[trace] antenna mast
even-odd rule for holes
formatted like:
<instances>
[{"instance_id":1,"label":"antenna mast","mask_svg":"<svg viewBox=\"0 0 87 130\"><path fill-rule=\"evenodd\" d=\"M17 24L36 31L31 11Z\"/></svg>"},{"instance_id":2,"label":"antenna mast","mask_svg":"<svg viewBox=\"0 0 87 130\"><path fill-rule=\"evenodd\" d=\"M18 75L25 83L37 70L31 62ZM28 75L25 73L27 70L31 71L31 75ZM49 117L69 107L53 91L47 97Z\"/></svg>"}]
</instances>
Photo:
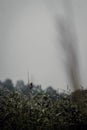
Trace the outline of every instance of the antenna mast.
<instances>
[{"instance_id":1,"label":"antenna mast","mask_svg":"<svg viewBox=\"0 0 87 130\"><path fill-rule=\"evenodd\" d=\"M29 84L29 70L28 72L28 86Z\"/></svg>"}]
</instances>

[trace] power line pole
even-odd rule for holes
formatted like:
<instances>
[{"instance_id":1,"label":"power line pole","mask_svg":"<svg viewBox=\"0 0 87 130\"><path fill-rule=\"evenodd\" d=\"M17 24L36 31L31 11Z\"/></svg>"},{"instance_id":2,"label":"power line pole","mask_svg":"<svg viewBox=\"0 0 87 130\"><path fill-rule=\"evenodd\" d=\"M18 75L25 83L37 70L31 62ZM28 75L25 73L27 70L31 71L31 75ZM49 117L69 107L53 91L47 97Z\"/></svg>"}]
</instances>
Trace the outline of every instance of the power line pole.
<instances>
[{"instance_id":1,"label":"power line pole","mask_svg":"<svg viewBox=\"0 0 87 130\"><path fill-rule=\"evenodd\" d=\"M29 81L29 70L28 73L28 86L30 82Z\"/></svg>"}]
</instances>

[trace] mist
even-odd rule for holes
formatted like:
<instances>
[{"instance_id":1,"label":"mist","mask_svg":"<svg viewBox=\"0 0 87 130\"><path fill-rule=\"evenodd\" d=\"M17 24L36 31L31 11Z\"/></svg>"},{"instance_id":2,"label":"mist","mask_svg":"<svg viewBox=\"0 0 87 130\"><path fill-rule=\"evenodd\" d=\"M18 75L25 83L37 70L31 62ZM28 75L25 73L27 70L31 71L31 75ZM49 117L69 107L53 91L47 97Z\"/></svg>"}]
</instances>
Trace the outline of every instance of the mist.
<instances>
[{"instance_id":1,"label":"mist","mask_svg":"<svg viewBox=\"0 0 87 130\"><path fill-rule=\"evenodd\" d=\"M86 58L86 51L87 45L86 47L87 36L86 38L87 30L86 24L87 22L87 14L86 16L87 6L86 8L87 2L84 0L72 1L72 7L74 15L72 16L73 18L75 31L76 35L74 33L74 37L73 39L77 38L78 42L76 41L77 46L75 52L74 49L69 50L70 46L68 50L64 49L67 45L64 47L62 43L58 38L60 35L63 40L62 36L63 36L60 32L61 28L60 30L59 27L57 32L57 26L61 27L63 24L64 26L68 25L64 21L66 17L67 11L64 15L64 10L63 1L58 0L58 1L54 0L48 1L50 0L44 1L46 0L36 0L38 1L32 0L24 0L26 1L21 0L17 1L17 0L13 1L9 0L8 1L4 0L0 2L0 56L0 78L1 80L5 80L7 78L11 78L14 82L19 79L23 79L26 83L27 81L27 72L29 71L30 76L30 80L36 84L41 84L43 87L52 86L55 88L66 88L68 84L69 86L71 85L70 80L72 80L72 76L70 79L70 71L68 74L67 72L65 62L70 65L68 66L74 66L76 72L78 69L78 63L80 68L79 67L80 73L78 70L76 78L77 77L81 76L79 83L86 87L87 82L87 78L86 65L87 65ZM67 56L69 56L70 52L74 54L76 59L73 58L67 59ZM63 15L62 23L60 22L62 25L59 25L59 22L62 17ZM75 45L70 45L72 46L71 48L75 47ZM74 59L74 65L71 64ZM71 36L72 38L72 34L68 34ZM77 64L77 59L79 60L78 62ZM70 39L67 40L71 40L71 37ZM73 24L70 25L73 26Z\"/></svg>"}]
</instances>

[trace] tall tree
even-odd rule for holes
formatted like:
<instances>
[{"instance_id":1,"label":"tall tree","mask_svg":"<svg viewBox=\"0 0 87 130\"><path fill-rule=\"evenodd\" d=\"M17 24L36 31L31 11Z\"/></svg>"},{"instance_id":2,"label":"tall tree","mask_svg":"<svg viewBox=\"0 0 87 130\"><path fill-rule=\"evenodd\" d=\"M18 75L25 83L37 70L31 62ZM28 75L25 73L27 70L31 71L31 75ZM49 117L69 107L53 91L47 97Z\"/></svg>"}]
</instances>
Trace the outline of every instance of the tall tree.
<instances>
[{"instance_id":1,"label":"tall tree","mask_svg":"<svg viewBox=\"0 0 87 130\"><path fill-rule=\"evenodd\" d=\"M6 79L3 83L4 87L11 91L14 91L14 87L13 83L11 79Z\"/></svg>"}]
</instances>

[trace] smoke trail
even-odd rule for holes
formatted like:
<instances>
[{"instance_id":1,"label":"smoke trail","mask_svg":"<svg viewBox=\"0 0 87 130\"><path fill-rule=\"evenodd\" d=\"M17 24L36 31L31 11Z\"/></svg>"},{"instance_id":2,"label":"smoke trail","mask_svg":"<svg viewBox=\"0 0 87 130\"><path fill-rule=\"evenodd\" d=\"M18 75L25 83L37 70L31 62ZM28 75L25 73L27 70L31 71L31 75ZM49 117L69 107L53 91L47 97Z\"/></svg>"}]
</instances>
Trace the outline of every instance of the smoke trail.
<instances>
[{"instance_id":1,"label":"smoke trail","mask_svg":"<svg viewBox=\"0 0 87 130\"><path fill-rule=\"evenodd\" d=\"M68 77L69 78L70 78L71 83L74 90L75 90L79 89L80 85L80 80L79 67L78 58L79 60L78 55L78 46L76 33L74 25L73 18L72 6L70 0L63 0L65 12L66 12L66 17L59 17L57 21L60 36L61 42L62 47L64 51L64 55L65 54L67 59L66 70Z\"/></svg>"},{"instance_id":2,"label":"smoke trail","mask_svg":"<svg viewBox=\"0 0 87 130\"><path fill-rule=\"evenodd\" d=\"M71 26L69 26L68 21L61 17L59 18L58 18L57 22L58 26L58 30L60 37L59 35L60 39L60 42L67 60L66 64L65 68L66 66L66 70L68 77L70 80L74 90L75 90L79 89L80 85L79 86L80 81L79 72L78 68L79 70L78 57L77 52L78 52L76 39L75 39L74 35L76 34L73 33L71 28L73 27Z\"/></svg>"},{"instance_id":3,"label":"smoke trail","mask_svg":"<svg viewBox=\"0 0 87 130\"><path fill-rule=\"evenodd\" d=\"M55 12L52 12L52 13L54 16L54 18L56 22L56 26L55 26L57 31L58 37L60 41L62 49L67 60L66 63L65 67L67 74L68 78L70 81L72 85L71 85L75 91L76 90L79 89L80 85L80 76L79 71L78 56L78 46L76 33L74 24L73 19L72 7L71 2L70 0L64 0L62 1L63 3L64 14L63 15L59 15L57 11L59 10L56 8L58 4L57 2L59 1L56 1L56 5L54 1L50 1L48 0L49 4L51 8L50 9ZM56 11L56 15L55 13Z\"/></svg>"}]
</instances>

